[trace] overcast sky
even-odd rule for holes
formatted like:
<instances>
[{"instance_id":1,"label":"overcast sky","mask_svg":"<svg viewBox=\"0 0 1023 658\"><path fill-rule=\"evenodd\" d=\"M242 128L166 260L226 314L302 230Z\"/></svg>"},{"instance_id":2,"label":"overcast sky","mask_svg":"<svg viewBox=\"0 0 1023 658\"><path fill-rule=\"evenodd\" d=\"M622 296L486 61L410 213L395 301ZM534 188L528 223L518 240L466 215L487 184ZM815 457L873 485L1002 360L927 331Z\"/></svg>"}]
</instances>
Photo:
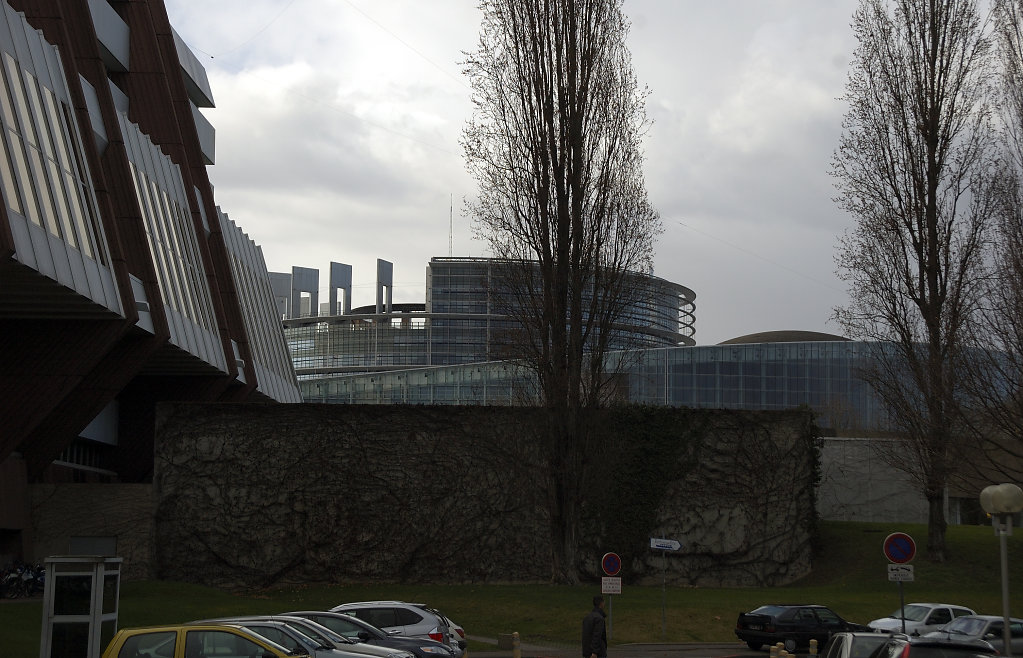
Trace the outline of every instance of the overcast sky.
<instances>
[{"instance_id":1,"label":"overcast sky","mask_svg":"<svg viewBox=\"0 0 1023 658\"><path fill-rule=\"evenodd\" d=\"M471 110L469 85L459 62L477 44L480 14L471 0L166 0L171 22L207 69L216 106L202 111L216 128L216 164L209 169L218 205L262 247L269 270L287 272L294 265L318 269L325 285L330 261L353 265L353 307L375 302L376 258L394 262L394 302L423 302L426 264L433 256L487 256L484 245L472 237L471 220L461 214L462 200L475 193L475 183L466 173L458 139ZM841 100L854 43L849 26L856 0L624 0L632 25L629 42L638 79L651 89L646 108L653 122L646 140L646 185L666 229L656 244L655 275L691 287L697 294L697 343L706 345L757 331L796 329L841 333L829 316L846 298L844 285L834 276L833 254L838 237L852 222L835 204L829 169L845 109Z\"/></svg>"}]
</instances>

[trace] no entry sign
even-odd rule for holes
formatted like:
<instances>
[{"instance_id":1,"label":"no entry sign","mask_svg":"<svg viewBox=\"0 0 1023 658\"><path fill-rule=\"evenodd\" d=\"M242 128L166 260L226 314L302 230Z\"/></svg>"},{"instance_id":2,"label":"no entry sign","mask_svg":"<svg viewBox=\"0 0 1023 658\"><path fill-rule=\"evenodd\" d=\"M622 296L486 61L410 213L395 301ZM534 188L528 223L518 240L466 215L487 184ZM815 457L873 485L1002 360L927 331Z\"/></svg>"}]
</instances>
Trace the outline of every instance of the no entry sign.
<instances>
[{"instance_id":1,"label":"no entry sign","mask_svg":"<svg viewBox=\"0 0 1023 658\"><path fill-rule=\"evenodd\" d=\"M911 561L915 555L916 548L914 540L907 533L896 532L887 536L883 543L883 551L886 558L893 563L900 564L906 563Z\"/></svg>"}]
</instances>

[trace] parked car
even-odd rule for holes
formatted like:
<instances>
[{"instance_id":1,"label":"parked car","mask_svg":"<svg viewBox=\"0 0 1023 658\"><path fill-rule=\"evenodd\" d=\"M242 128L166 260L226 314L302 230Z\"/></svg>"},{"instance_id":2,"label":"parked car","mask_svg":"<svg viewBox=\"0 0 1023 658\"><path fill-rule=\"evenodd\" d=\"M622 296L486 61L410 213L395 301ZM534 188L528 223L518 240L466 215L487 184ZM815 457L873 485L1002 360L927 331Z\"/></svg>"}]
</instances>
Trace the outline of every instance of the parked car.
<instances>
[{"instance_id":1,"label":"parked car","mask_svg":"<svg viewBox=\"0 0 1023 658\"><path fill-rule=\"evenodd\" d=\"M924 637L930 639L939 639L949 641L974 641L979 640L986 641L1002 654L1004 645L1003 634L1004 622L1003 617L992 615L971 615L959 617L938 630L927 633ZM1010 618L1011 646L1011 653L1017 655L1023 654L1023 620L1016 618Z\"/></svg>"},{"instance_id":2,"label":"parked car","mask_svg":"<svg viewBox=\"0 0 1023 658\"><path fill-rule=\"evenodd\" d=\"M867 626L846 621L837 614L825 606L808 604L772 604L759 607L749 613L740 613L737 619L735 630L736 636L754 650L759 650L762 646L783 642L786 650L792 653L798 648L808 647L811 639L817 640L819 646L824 646L833 633L852 631L871 631Z\"/></svg>"},{"instance_id":3,"label":"parked car","mask_svg":"<svg viewBox=\"0 0 1023 658\"><path fill-rule=\"evenodd\" d=\"M449 628L444 616L438 611L423 604L397 601L368 601L342 604L331 608L330 612L340 612L357 617L388 633L411 637L425 638L446 644L456 653L456 658L461 655L461 650L456 646L450 646Z\"/></svg>"},{"instance_id":4,"label":"parked car","mask_svg":"<svg viewBox=\"0 0 1023 658\"><path fill-rule=\"evenodd\" d=\"M304 617L322 625L350 640L412 652L417 658L452 658L454 653L446 644L428 639L392 635L356 617L339 612L317 611L295 611L282 614L290 616Z\"/></svg>"},{"instance_id":5,"label":"parked car","mask_svg":"<svg viewBox=\"0 0 1023 658\"><path fill-rule=\"evenodd\" d=\"M962 606L940 603L912 603L906 605L902 608L894 611L891 615L868 622L871 629L878 630L904 632L912 635L921 635L933 631L959 617L976 614L974 610ZM905 623L905 628L903 628L903 618Z\"/></svg>"},{"instance_id":6,"label":"parked car","mask_svg":"<svg viewBox=\"0 0 1023 658\"><path fill-rule=\"evenodd\" d=\"M263 658L296 658L300 656L310 658L308 653L289 653L288 649L246 629L231 625L213 624L184 625L121 629L115 634L102 654L102 658L238 658L256 656Z\"/></svg>"},{"instance_id":7,"label":"parked car","mask_svg":"<svg viewBox=\"0 0 1023 658\"><path fill-rule=\"evenodd\" d=\"M457 647L459 651L455 652L460 655L463 653L467 645L464 629L449 618L445 616L444 618L449 628L449 641L451 647Z\"/></svg>"},{"instance_id":8,"label":"parked car","mask_svg":"<svg viewBox=\"0 0 1023 658\"><path fill-rule=\"evenodd\" d=\"M901 635L892 637L872 654L870 658L986 658L992 655L997 655L997 651L989 644L983 641L971 642L958 642L918 636L913 637Z\"/></svg>"},{"instance_id":9,"label":"parked car","mask_svg":"<svg viewBox=\"0 0 1023 658\"><path fill-rule=\"evenodd\" d=\"M364 658L364 654L344 651L323 643L303 633L299 630L283 621L268 619L249 619L235 622L231 624L244 628L276 643L294 653L307 654L313 658Z\"/></svg>"},{"instance_id":10,"label":"parked car","mask_svg":"<svg viewBox=\"0 0 1023 658\"><path fill-rule=\"evenodd\" d=\"M216 623L242 624L252 621L262 621L269 620L282 622L292 627L311 638L321 646L337 649L349 654L355 654L356 658L414 658L413 654L404 650L366 644L350 640L319 624L307 618L283 615L255 615L213 619L204 621Z\"/></svg>"},{"instance_id":11,"label":"parked car","mask_svg":"<svg viewBox=\"0 0 1023 658\"><path fill-rule=\"evenodd\" d=\"M873 652L888 641L894 635L884 632L860 632L841 632L833 634L821 653L822 658L869 658ZM902 634L898 637L907 637Z\"/></svg>"}]
</instances>

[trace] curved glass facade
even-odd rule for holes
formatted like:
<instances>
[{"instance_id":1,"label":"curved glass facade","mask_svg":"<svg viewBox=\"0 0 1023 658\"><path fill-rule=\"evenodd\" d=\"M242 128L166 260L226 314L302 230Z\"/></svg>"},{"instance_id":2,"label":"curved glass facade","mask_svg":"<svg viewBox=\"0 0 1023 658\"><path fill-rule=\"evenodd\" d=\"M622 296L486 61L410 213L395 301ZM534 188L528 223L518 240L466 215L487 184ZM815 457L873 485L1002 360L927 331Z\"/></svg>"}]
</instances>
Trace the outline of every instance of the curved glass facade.
<instances>
[{"instance_id":1,"label":"curved glass facade","mask_svg":"<svg viewBox=\"0 0 1023 658\"><path fill-rule=\"evenodd\" d=\"M493 259L435 258L430 261L427 272L426 303L418 309L386 313L347 314L324 317L309 317L285 320L285 334L299 379L328 375L391 370L422 366L442 366L497 361L508 351L503 347L516 336L516 324L500 311L507 298L500 294L497 272L508 262ZM667 347L694 343L695 324L695 294L687 288L655 277L637 274L632 276L634 295L622 318L612 329L617 347Z\"/></svg>"},{"instance_id":2,"label":"curved glass facade","mask_svg":"<svg viewBox=\"0 0 1023 658\"><path fill-rule=\"evenodd\" d=\"M759 410L788 409L805 405L817 412L818 422L825 433L884 430L888 425L882 405L856 373L864 359L870 358L872 345L850 341L747 344L662 348L619 353L620 371L618 397L627 402L658 405ZM299 383L306 402L362 404L465 404L506 405L532 402L533 381L528 369L508 363L488 362L458 366L425 368L367 374L308 378Z\"/></svg>"}]
</instances>

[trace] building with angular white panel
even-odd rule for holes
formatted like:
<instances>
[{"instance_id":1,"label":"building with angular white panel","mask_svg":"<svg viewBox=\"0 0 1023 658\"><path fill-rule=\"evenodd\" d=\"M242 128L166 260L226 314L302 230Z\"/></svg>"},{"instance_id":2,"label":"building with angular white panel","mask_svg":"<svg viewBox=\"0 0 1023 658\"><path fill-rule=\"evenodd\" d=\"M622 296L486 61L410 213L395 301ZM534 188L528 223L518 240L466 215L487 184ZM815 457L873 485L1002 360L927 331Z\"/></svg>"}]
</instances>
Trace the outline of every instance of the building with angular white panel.
<instances>
[{"instance_id":1,"label":"building with angular white panel","mask_svg":"<svg viewBox=\"0 0 1023 658\"><path fill-rule=\"evenodd\" d=\"M0 208L0 419L0 562L27 554L31 536L27 487L34 482L146 482L152 476L155 405L165 400L301 402L260 248L216 205L206 167L214 162L214 130L198 108L214 105L205 70L172 28L161 0L64 0L58 1L6 0L0 2Z\"/></svg>"}]
</instances>

